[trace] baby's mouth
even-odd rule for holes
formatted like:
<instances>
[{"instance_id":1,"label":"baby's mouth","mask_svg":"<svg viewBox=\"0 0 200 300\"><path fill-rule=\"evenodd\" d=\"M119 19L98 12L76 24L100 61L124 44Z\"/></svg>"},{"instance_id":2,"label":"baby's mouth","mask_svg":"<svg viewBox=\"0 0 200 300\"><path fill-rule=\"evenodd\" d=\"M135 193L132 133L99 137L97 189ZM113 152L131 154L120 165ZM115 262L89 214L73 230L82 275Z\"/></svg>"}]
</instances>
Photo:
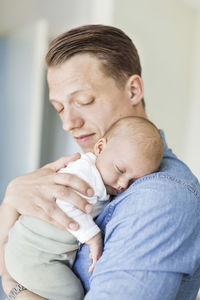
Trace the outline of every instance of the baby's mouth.
<instances>
[{"instance_id":1,"label":"baby's mouth","mask_svg":"<svg viewBox=\"0 0 200 300\"><path fill-rule=\"evenodd\" d=\"M120 189L117 189L113 187L112 188L115 193L115 194L119 194L124 190Z\"/></svg>"},{"instance_id":2,"label":"baby's mouth","mask_svg":"<svg viewBox=\"0 0 200 300\"><path fill-rule=\"evenodd\" d=\"M108 194L116 196L122 192L123 190L122 189L118 189L113 187L109 185L106 185L106 189Z\"/></svg>"}]
</instances>

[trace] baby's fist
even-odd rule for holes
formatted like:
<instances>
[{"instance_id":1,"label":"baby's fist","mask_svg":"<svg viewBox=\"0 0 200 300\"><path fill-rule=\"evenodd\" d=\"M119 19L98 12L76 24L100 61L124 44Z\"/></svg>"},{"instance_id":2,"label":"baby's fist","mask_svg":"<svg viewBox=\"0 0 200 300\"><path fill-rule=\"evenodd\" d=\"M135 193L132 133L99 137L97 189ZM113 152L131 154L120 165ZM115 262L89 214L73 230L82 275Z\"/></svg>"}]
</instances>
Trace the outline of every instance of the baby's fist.
<instances>
[{"instance_id":1,"label":"baby's fist","mask_svg":"<svg viewBox=\"0 0 200 300\"><path fill-rule=\"evenodd\" d=\"M97 261L101 257L103 249L103 242L101 232L100 232L97 234L92 238L89 241L85 242L89 245L90 249L90 256L89 256L92 261L92 263L89 269L90 274L92 272L93 272L95 266Z\"/></svg>"}]
</instances>

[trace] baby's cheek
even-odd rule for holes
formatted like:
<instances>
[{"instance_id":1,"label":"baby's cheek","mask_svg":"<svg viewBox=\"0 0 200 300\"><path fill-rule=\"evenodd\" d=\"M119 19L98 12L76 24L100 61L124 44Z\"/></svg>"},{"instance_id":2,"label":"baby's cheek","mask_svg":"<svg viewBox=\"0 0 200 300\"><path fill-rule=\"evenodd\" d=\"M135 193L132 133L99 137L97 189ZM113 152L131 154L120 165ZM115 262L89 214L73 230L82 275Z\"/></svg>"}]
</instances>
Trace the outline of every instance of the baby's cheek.
<instances>
[{"instance_id":1,"label":"baby's cheek","mask_svg":"<svg viewBox=\"0 0 200 300\"><path fill-rule=\"evenodd\" d=\"M112 185L113 179L113 177L110 171L109 170L109 166L108 168L104 168L103 172L103 176L102 176L104 184L107 185Z\"/></svg>"},{"instance_id":2,"label":"baby's cheek","mask_svg":"<svg viewBox=\"0 0 200 300\"><path fill-rule=\"evenodd\" d=\"M110 187L112 186L106 185L106 188L107 194L112 195L116 195L116 194L112 188Z\"/></svg>"}]
</instances>

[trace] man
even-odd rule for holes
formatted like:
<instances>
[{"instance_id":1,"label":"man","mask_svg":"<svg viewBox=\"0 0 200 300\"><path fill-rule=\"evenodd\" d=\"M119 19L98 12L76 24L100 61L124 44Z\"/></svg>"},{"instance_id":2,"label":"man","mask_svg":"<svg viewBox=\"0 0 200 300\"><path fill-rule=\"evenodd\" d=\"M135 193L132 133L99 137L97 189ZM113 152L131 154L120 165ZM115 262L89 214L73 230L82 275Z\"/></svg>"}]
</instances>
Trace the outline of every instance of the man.
<instances>
[{"instance_id":1,"label":"man","mask_svg":"<svg viewBox=\"0 0 200 300\"><path fill-rule=\"evenodd\" d=\"M80 247L74 269L81 279L85 288L88 292L85 299L120 299L155 300L160 299L195 300L200 283L200 220L199 216L200 208L200 186L197 180L186 166L180 161L176 157L167 146L163 135L164 147L164 158L159 172L144 177L134 182L129 189L112 200L96 220L104 235L104 253L96 265L93 273L89 279L88 268L90 264L88 247L84 245ZM126 116L137 116L147 118L144 107L143 92L143 85L141 77L141 68L137 51L131 40L119 29L107 26L97 25L89 25L74 29L60 36L51 43L46 58L48 69L48 81L51 101L61 118L64 130L69 131L82 148L84 152L92 150L94 144L115 121ZM64 228L75 229L79 226L56 207L55 199L59 198L71 203L86 212L90 212L92 208L87 202L76 194L73 189L91 196L92 192L88 185L74 175L55 173L78 155L67 158L63 158L36 171L16 179L9 184L1 210L1 221L4 226L1 230L1 246L5 243L9 228L12 226L19 214L24 214L38 217ZM8 293L16 284L6 272L2 254L1 259L1 266L4 289ZM25 290L17 294L17 299L42 299Z\"/></svg>"}]
</instances>

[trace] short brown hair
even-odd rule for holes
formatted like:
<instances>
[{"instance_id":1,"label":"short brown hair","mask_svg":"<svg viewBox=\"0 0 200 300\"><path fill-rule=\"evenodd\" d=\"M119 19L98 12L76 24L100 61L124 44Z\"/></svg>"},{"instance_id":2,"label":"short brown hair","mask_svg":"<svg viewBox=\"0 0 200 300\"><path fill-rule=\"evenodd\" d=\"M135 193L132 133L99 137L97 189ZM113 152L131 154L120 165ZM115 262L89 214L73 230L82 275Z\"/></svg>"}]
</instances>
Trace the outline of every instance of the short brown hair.
<instances>
[{"instance_id":1,"label":"short brown hair","mask_svg":"<svg viewBox=\"0 0 200 300\"><path fill-rule=\"evenodd\" d=\"M122 30L111 26L101 25L85 25L70 30L60 35L51 42L46 57L46 63L48 67L55 66L63 63L75 54L88 53L94 55L102 61L103 72L107 75L113 78L116 82L122 86L124 85L128 77L134 74L141 76L142 71L139 56L137 50L132 41Z\"/></svg>"}]
</instances>

